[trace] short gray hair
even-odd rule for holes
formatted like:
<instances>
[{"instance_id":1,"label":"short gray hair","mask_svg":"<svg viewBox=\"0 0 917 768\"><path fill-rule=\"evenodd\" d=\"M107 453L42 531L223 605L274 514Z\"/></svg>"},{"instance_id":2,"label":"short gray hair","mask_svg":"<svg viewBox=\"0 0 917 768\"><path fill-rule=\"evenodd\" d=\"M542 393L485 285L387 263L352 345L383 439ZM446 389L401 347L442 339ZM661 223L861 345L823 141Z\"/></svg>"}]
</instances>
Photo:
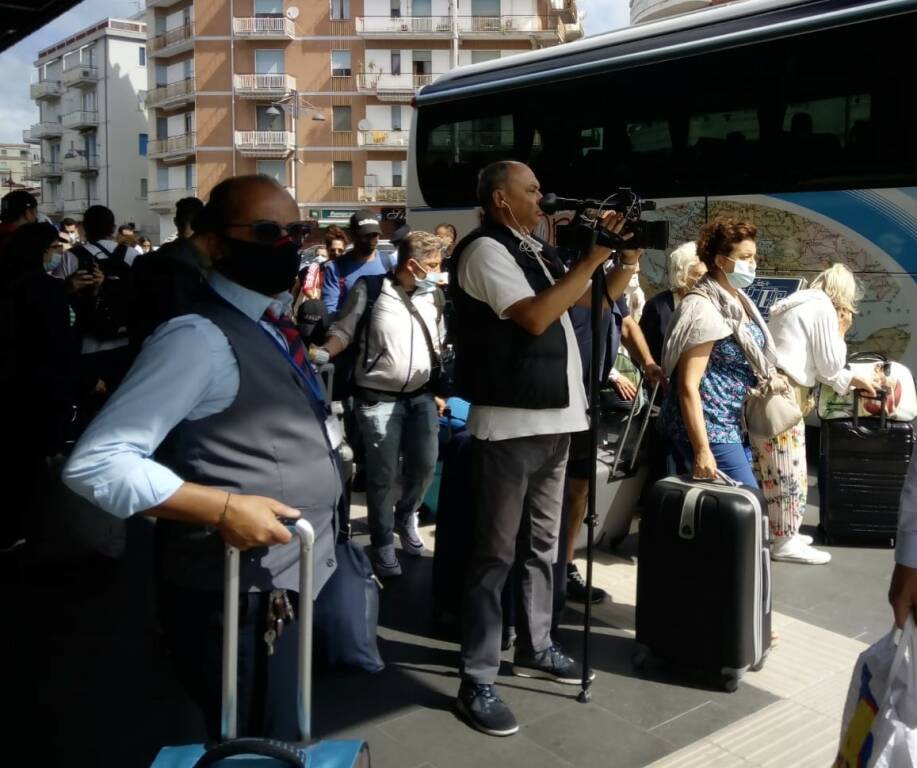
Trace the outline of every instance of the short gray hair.
<instances>
[{"instance_id":1,"label":"short gray hair","mask_svg":"<svg viewBox=\"0 0 917 768\"><path fill-rule=\"evenodd\" d=\"M676 291L687 287L687 283L691 267L700 261L697 252L696 243L692 241L684 243L671 252L668 262L668 278L670 290Z\"/></svg>"}]
</instances>

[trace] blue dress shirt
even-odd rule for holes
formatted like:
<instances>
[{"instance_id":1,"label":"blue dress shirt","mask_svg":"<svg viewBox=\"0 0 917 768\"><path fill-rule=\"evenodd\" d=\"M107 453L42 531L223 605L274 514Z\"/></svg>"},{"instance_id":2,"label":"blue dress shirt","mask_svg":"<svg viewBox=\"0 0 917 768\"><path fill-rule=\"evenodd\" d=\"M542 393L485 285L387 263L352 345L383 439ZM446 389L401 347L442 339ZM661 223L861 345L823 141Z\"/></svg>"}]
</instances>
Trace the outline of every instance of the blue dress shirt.
<instances>
[{"instance_id":1,"label":"blue dress shirt","mask_svg":"<svg viewBox=\"0 0 917 768\"><path fill-rule=\"evenodd\" d=\"M183 479L151 457L172 429L183 420L196 420L222 412L234 402L239 390L239 369L234 353L226 337L214 323L196 313L175 318L161 325L147 341L125 379L81 437L64 468L63 479L68 487L109 513L122 518L156 507L174 494L183 483ZM292 301L288 293L271 298L238 285L214 270L207 278L211 288L221 297L263 327L286 349L286 341L273 325L260 321L268 307L276 314L284 313Z\"/></svg>"}]
</instances>

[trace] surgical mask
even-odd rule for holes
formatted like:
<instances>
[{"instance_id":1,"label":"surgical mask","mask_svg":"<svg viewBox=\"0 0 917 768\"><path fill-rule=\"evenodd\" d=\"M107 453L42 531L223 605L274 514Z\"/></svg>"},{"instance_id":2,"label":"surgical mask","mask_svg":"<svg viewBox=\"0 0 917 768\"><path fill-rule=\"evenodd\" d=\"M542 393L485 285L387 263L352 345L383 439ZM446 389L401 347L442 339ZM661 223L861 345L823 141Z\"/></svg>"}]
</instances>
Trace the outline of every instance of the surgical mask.
<instances>
[{"instance_id":1,"label":"surgical mask","mask_svg":"<svg viewBox=\"0 0 917 768\"><path fill-rule=\"evenodd\" d=\"M425 291L432 290L440 286L440 284L448 282L448 273L436 272L428 271L424 277L419 279L415 278L415 284L416 288Z\"/></svg>"},{"instance_id":2,"label":"surgical mask","mask_svg":"<svg viewBox=\"0 0 917 768\"><path fill-rule=\"evenodd\" d=\"M238 284L264 295L273 297L284 291L290 290L298 271L300 262L299 247L287 237L275 243L269 244L240 240L223 236L224 250L222 258L214 265L221 273Z\"/></svg>"},{"instance_id":3,"label":"surgical mask","mask_svg":"<svg viewBox=\"0 0 917 768\"><path fill-rule=\"evenodd\" d=\"M750 260L738 260L726 257L735 264L734 269L732 273L726 273L727 280L732 286L738 289L743 289L748 287L754 282L756 275L756 266L754 262Z\"/></svg>"},{"instance_id":4,"label":"surgical mask","mask_svg":"<svg viewBox=\"0 0 917 768\"><path fill-rule=\"evenodd\" d=\"M63 254L62 250L55 250L50 259L45 264L45 270L49 273L53 272L61 266Z\"/></svg>"}]
</instances>

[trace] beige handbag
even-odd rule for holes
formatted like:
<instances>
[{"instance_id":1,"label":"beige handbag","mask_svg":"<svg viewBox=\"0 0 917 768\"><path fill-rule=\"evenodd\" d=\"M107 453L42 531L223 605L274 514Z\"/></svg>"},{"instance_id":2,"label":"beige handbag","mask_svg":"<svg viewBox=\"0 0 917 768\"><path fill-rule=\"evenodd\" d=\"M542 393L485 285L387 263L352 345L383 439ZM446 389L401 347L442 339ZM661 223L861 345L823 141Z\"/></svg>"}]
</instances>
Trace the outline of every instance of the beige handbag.
<instances>
[{"instance_id":1,"label":"beige handbag","mask_svg":"<svg viewBox=\"0 0 917 768\"><path fill-rule=\"evenodd\" d=\"M761 438L772 438L786 431L803 419L803 414L792 385L785 387L780 379L773 378L748 392L744 411L747 430L750 435Z\"/></svg>"}]
</instances>

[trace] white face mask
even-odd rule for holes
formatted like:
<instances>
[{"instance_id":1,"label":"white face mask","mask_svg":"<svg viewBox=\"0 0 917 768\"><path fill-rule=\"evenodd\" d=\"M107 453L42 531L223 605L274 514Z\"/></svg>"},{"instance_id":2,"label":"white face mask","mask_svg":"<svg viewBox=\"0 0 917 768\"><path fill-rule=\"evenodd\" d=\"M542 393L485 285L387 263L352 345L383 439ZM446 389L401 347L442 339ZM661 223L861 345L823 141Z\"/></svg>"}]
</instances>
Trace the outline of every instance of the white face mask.
<instances>
[{"instance_id":1,"label":"white face mask","mask_svg":"<svg viewBox=\"0 0 917 768\"><path fill-rule=\"evenodd\" d=\"M726 257L734 263L734 271L726 274L727 280L734 288L743 289L748 287L754 282L756 275L756 264L751 260L737 260L730 257Z\"/></svg>"}]
</instances>

